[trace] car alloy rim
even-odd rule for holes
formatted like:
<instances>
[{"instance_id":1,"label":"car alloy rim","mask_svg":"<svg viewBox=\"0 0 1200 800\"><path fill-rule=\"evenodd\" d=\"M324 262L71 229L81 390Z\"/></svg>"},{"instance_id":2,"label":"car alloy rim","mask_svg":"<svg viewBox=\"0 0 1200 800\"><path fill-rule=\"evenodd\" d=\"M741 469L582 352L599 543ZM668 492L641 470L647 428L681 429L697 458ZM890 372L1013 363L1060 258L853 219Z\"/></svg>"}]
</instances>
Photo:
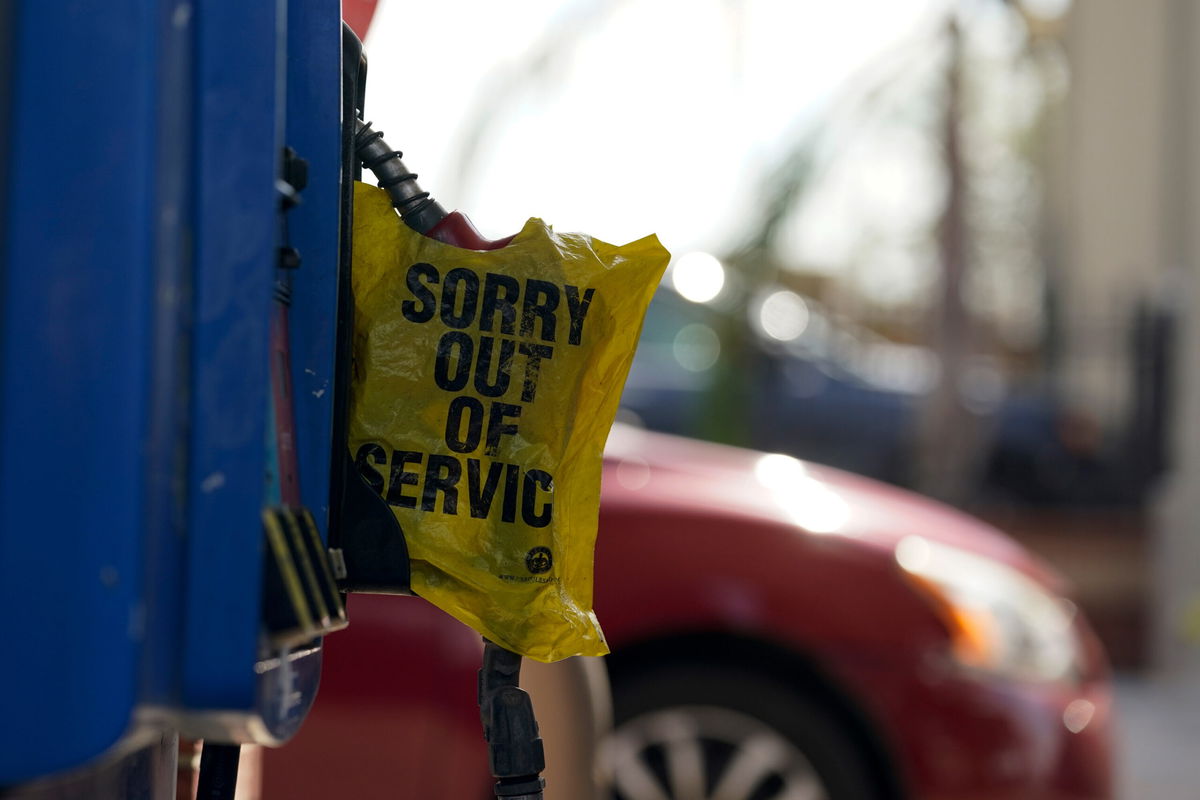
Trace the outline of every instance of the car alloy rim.
<instances>
[{"instance_id":1,"label":"car alloy rim","mask_svg":"<svg viewBox=\"0 0 1200 800\"><path fill-rule=\"evenodd\" d=\"M607 739L603 749L603 763L611 778L615 800L828 800L828 794L812 764L799 749L775 729L753 717L729 709L700 706L681 706L643 714L621 723Z\"/></svg>"}]
</instances>

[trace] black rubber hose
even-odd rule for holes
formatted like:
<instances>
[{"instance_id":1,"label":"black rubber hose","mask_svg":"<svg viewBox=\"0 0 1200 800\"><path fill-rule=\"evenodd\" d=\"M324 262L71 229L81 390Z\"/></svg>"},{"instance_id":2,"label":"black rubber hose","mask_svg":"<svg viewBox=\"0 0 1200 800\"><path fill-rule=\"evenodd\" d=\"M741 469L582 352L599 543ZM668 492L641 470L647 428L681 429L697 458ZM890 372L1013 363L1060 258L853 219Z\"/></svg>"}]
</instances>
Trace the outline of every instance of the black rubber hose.
<instances>
[{"instance_id":1,"label":"black rubber hose","mask_svg":"<svg viewBox=\"0 0 1200 800\"><path fill-rule=\"evenodd\" d=\"M403 153L390 147L383 139L383 132L373 130L370 123L358 119L355 124L356 128L354 142L355 159L376 175L379 187L385 189L403 220L415 231L424 234L447 216L446 210L416 183L418 175L408 171L402 160Z\"/></svg>"},{"instance_id":2,"label":"black rubber hose","mask_svg":"<svg viewBox=\"0 0 1200 800\"><path fill-rule=\"evenodd\" d=\"M479 675L479 704L492 774L497 780L494 790L498 800L542 800L545 781L540 775L545 766L543 742L540 737L529 694L518 687L521 656L486 640L482 665Z\"/></svg>"},{"instance_id":3,"label":"black rubber hose","mask_svg":"<svg viewBox=\"0 0 1200 800\"><path fill-rule=\"evenodd\" d=\"M211 742L205 741L201 753L201 761L196 800L234 800L240 756L240 745Z\"/></svg>"}]
</instances>

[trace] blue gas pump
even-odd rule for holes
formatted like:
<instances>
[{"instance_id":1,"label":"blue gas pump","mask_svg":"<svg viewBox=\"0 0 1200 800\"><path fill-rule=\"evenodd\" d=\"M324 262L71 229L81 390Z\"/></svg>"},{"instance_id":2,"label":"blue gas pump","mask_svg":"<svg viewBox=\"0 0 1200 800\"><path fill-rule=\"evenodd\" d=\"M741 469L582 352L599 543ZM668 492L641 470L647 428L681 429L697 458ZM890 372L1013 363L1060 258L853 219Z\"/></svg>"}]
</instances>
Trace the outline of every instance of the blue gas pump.
<instances>
[{"instance_id":1,"label":"blue gas pump","mask_svg":"<svg viewBox=\"0 0 1200 800\"><path fill-rule=\"evenodd\" d=\"M178 738L204 739L199 797L232 798L240 743L281 745L298 731L316 695L324 636L346 625L343 591L409 593L408 550L394 515L360 475L345 447L353 304L349 289L353 180L369 167L410 227L459 245L488 250L506 243L482 240L461 214L446 215L362 116L366 66L360 41L341 21L339 1L117 0L107 3L27 2L0 10L0 163L0 604L8 624L0 667L0 795L17 800L70 797L159 799L173 796ZM499 798L541 800L544 758L529 698L517 685L520 657L488 642L477 696Z\"/></svg>"},{"instance_id":2,"label":"blue gas pump","mask_svg":"<svg viewBox=\"0 0 1200 800\"><path fill-rule=\"evenodd\" d=\"M114 773L110 765L143 770L144 797L154 797L155 760L145 753L170 752L174 734L216 742L280 744L296 732L316 693L323 635L345 623L325 546L340 449L333 447L344 165L342 37L339 0L283 0L273 3L118 0L106 3L26 2L0 5L0 165L0 603L8 621L0 667L0 789Z\"/></svg>"}]
</instances>

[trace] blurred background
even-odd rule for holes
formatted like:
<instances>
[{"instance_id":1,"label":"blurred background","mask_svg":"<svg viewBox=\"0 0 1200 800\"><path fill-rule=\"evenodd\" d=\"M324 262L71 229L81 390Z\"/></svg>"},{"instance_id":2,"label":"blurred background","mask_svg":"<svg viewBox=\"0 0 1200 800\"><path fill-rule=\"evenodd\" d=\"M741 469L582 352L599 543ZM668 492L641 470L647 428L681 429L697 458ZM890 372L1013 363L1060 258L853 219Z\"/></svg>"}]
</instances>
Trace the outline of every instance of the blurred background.
<instances>
[{"instance_id":1,"label":"blurred background","mask_svg":"<svg viewBox=\"0 0 1200 800\"><path fill-rule=\"evenodd\" d=\"M1200 495L1199 342L1196 331L1200 213L1200 8L1191 0L772 0L534 0L512 5L445 0L426 4L381 3L366 43L372 59L367 114L400 145L445 206L466 210L487 237L511 234L531 215L617 243L655 232L676 256L651 309L623 401L623 418L649 428L795 455L915 489L988 519L1065 572L1119 669L1123 785L1130 796L1183 797L1200 783L1192 748L1200 733ZM410 84L417 73L437 75L437 90L413 95Z\"/></svg>"}]
</instances>

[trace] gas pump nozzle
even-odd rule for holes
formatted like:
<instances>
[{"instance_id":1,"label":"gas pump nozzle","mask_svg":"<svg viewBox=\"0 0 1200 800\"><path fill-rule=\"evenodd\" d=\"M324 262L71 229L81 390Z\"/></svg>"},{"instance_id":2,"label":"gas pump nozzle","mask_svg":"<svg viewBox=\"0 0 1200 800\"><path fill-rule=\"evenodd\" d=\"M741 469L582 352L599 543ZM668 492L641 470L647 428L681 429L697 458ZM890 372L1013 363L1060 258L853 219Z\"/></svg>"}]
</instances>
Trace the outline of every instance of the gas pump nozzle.
<instances>
[{"instance_id":1,"label":"gas pump nozzle","mask_svg":"<svg viewBox=\"0 0 1200 800\"><path fill-rule=\"evenodd\" d=\"M545 780L540 776L545 767L544 749L529 694L519 687L521 656L485 639L483 663L478 675L478 701L485 740L488 744L491 772L496 779L495 793L498 800L542 800ZM419 233L452 245L474 249L497 249L507 244L511 238L488 240L482 237L465 216L458 212L449 213L416 183L417 174L409 172L402 160L402 152L391 148L383 139L383 132L373 130L370 123L357 119L355 123L354 152L363 167L372 171L406 224Z\"/></svg>"}]
</instances>

